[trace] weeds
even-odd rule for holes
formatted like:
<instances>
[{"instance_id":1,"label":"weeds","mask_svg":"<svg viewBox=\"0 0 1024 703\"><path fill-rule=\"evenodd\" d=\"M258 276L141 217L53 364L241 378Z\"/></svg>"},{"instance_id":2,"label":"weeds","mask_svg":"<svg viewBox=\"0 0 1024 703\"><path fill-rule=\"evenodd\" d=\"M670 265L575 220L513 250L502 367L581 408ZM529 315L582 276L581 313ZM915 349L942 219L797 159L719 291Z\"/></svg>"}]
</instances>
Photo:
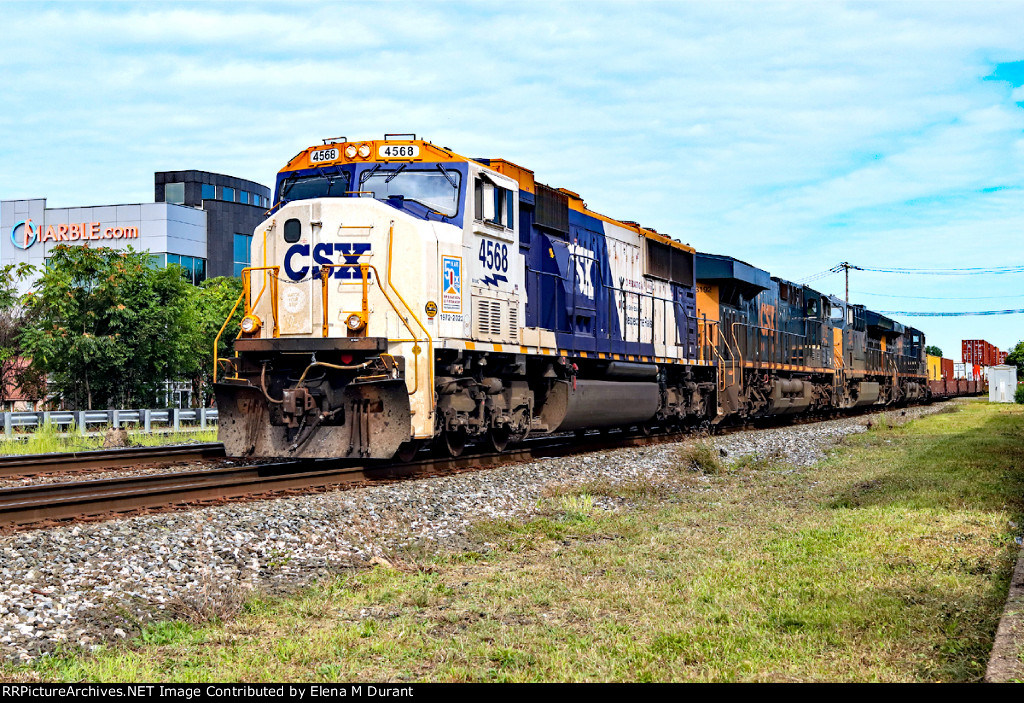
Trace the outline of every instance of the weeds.
<instances>
[{"instance_id":1,"label":"weeds","mask_svg":"<svg viewBox=\"0 0 1024 703\"><path fill-rule=\"evenodd\" d=\"M706 474L719 475L726 472L726 468L721 460L719 451L710 439L700 439L682 449L679 455L684 469L700 472Z\"/></svg>"},{"instance_id":2,"label":"weeds","mask_svg":"<svg viewBox=\"0 0 1024 703\"><path fill-rule=\"evenodd\" d=\"M594 504L593 497L585 492L577 495L566 495L561 498L559 502L559 506L563 514L563 520L567 522L580 522L589 518L594 509Z\"/></svg>"}]
</instances>

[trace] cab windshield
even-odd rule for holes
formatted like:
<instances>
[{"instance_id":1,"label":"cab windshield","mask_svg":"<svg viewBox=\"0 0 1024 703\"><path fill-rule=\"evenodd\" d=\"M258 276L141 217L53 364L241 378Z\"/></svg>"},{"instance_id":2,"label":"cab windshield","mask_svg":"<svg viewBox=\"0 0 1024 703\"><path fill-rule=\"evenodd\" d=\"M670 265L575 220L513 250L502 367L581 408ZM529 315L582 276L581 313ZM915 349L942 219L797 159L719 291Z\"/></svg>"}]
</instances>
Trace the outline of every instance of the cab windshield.
<instances>
[{"instance_id":1,"label":"cab windshield","mask_svg":"<svg viewBox=\"0 0 1024 703\"><path fill-rule=\"evenodd\" d=\"M283 180L280 185L278 200L283 202L321 197L343 197L349 190L349 174L345 171L330 173L322 171L313 175L297 176L291 176Z\"/></svg>"},{"instance_id":2,"label":"cab windshield","mask_svg":"<svg viewBox=\"0 0 1024 703\"><path fill-rule=\"evenodd\" d=\"M455 216L458 211L461 177L461 173L453 169L446 169L439 165L429 169L417 168L409 168L406 163L396 168L382 168L379 164L361 174L359 190L362 194L371 195L377 199L386 199L400 195L406 200L414 201L445 216Z\"/></svg>"}]
</instances>

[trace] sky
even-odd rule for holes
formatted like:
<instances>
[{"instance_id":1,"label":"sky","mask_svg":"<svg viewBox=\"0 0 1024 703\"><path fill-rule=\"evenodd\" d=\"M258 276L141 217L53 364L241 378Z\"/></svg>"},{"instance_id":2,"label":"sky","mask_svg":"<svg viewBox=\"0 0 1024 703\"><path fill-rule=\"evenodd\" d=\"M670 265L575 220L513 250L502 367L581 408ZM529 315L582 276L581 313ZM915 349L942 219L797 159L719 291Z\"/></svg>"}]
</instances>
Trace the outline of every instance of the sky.
<instances>
[{"instance_id":1,"label":"sky","mask_svg":"<svg viewBox=\"0 0 1024 703\"><path fill-rule=\"evenodd\" d=\"M538 181L579 192L591 209L619 219L634 220L706 251L731 255L790 280L803 280L845 261L864 268L944 269L1024 266L1024 2L531 2L255 2L17 3L0 1L0 199L46 197L49 207L153 202L153 172L196 168L272 184L275 174L295 153L328 137L367 139L407 131L470 157L503 158L534 170ZM850 299L880 311L938 312L1024 309L1024 273L969 275L900 274L852 271ZM960 339L983 338L1006 350L1024 338L1024 314L941 318L894 315L959 362ZM816 289L843 296L843 276L835 274L814 279Z\"/></svg>"}]
</instances>

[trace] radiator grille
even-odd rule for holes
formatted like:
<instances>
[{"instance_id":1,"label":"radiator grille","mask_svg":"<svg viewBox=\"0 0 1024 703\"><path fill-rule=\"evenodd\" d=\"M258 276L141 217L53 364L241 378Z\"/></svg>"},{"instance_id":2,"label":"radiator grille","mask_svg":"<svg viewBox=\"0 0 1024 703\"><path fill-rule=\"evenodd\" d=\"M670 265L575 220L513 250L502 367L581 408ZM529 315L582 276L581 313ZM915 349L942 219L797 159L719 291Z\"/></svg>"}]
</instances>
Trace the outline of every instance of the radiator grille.
<instances>
[{"instance_id":1,"label":"radiator grille","mask_svg":"<svg viewBox=\"0 0 1024 703\"><path fill-rule=\"evenodd\" d=\"M473 310L473 336L482 341L503 343L519 341L519 327L518 300L511 296L507 298L489 297L478 292L474 294Z\"/></svg>"},{"instance_id":2,"label":"radiator grille","mask_svg":"<svg viewBox=\"0 0 1024 703\"><path fill-rule=\"evenodd\" d=\"M477 298L475 315L476 331L479 336L501 336L501 311L502 306L500 301L492 300L481 298Z\"/></svg>"},{"instance_id":3,"label":"radiator grille","mask_svg":"<svg viewBox=\"0 0 1024 703\"><path fill-rule=\"evenodd\" d=\"M513 301L508 308L508 322L509 326L507 338L516 343L518 340L518 305Z\"/></svg>"}]
</instances>

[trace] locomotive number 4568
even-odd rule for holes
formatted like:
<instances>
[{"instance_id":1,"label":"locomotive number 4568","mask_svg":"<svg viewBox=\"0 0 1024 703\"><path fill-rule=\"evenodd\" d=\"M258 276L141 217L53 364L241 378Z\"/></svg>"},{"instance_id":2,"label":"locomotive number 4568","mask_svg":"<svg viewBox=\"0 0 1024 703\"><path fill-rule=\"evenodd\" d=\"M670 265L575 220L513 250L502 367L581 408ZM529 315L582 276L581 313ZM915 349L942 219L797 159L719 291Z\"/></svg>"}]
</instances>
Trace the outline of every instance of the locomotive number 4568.
<instances>
[{"instance_id":1,"label":"locomotive number 4568","mask_svg":"<svg viewBox=\"0 0 1024 703\"><path fill-rule=\"evenodd\" d=\"M501 243L490 241L482 238L478 258L484 268L504 273L508 271L508 245Z\"/></svg>"}]
</instances>

